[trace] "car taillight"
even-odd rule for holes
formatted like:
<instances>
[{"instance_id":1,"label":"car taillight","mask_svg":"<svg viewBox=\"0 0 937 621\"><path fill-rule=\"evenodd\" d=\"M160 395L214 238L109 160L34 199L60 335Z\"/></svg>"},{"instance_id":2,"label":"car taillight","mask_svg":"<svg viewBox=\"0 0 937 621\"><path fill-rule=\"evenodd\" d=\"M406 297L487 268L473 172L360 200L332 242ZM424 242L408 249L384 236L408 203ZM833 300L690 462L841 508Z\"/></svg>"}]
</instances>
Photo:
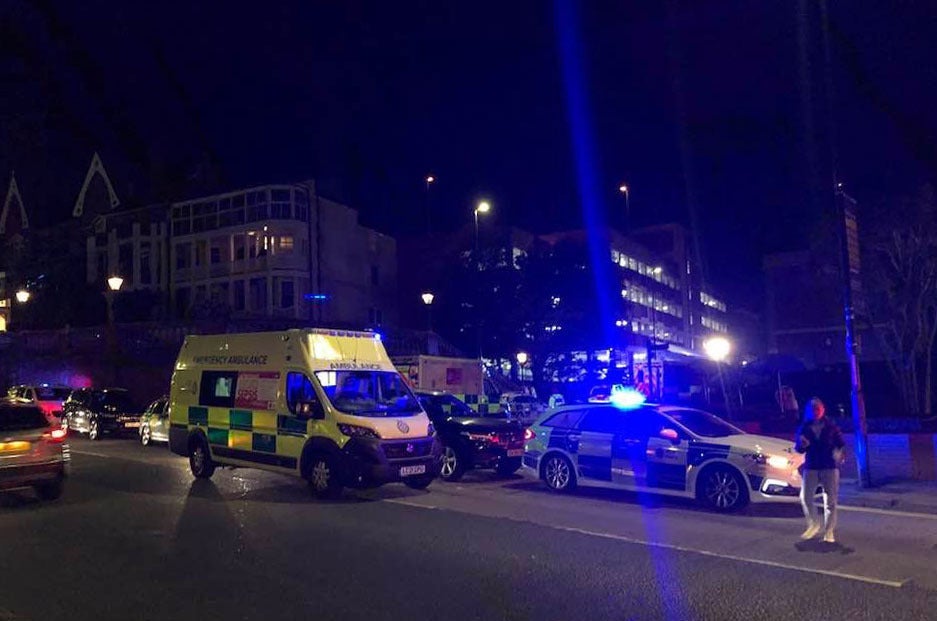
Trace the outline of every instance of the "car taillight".
<instances>
[{"instance_id":1,"label":"car taillight","mask_svg":"<svg viewBox=\"0 0 937 621\"><path fill-rule=\"evenodd\" d=\"M534 439L536 435L532 428L529 428L529 427L525 429L524 434L524 440L527 441L532 440Z\"/></svg>"},{"instance_id":2,"label":"car taillight","mask_svg":"<svg viewBox=\"0 0 937 621\"><path fill-rule=\"evenodd\" d=\"M43 434L42 438L47 441L55 443L62 442L65 438L67 434L67 430L64 428L55 428L50 431Z\"/></svg>"}]
</instances>

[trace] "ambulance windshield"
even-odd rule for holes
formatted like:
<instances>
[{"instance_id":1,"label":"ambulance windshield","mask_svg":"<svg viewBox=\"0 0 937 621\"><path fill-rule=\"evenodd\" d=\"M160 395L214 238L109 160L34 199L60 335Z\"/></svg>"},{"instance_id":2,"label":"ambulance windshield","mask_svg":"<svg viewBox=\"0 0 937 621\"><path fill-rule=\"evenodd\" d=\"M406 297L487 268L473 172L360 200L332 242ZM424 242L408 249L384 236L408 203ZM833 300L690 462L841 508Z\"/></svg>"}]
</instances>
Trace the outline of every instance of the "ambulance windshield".
<instances>
[{"instance_id":1,"label":"ambulance windshield","mask_svg":"<svg viewBox=\"0 0 937 621\"><path fill-rule=\"evenodd\" d=\"M417 400L398 373L385 371L335 370L316 372L316 377L333 406L340 411L353 415L386 417L414 415L423 411Z\"/></svg>"}]
</instances>

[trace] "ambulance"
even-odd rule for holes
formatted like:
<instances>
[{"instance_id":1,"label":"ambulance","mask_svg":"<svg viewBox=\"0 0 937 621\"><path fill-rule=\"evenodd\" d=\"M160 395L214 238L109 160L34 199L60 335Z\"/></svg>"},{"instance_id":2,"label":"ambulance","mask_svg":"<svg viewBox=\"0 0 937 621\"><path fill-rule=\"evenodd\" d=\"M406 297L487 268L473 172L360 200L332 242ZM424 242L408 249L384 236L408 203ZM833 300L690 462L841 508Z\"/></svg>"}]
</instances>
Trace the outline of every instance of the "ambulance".
<instances>
[{"instance_id":1,"label":"ambulance","mask_svg":"<svg viewBox=\"0 0 937 621\"><path fill-rule=\"evenodd\" d=\"M379 333L315 329L295 329L278 332L186 336L173 372L169 406L171 452L188 458L193 476L209 479L217 467L250 467L303 477L317 497L336 497L345 488L367 488L398 481L416 489L426 488L439 473L441 452L432 423L386 354Z\"/></svg>"}]
</instances>

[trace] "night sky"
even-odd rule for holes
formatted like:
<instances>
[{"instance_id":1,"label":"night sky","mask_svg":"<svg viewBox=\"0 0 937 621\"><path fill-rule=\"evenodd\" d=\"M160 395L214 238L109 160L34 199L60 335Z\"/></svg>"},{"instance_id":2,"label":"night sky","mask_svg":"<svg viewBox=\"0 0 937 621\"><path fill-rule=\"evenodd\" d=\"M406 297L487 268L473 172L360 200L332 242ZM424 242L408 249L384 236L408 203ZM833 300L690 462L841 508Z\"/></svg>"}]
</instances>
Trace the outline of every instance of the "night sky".
<instances>
[{"instance_id":1,"label":"night sky","mask_svg":"<svg viewBox=\"0 0 937 621\"><path fill-rule=\"evenodd\" d=\"M3 188L13 167L35 226L67 217L93 151L99 151L125 204L190 197L199 188L231 189L256 184L318 178L325 193L360 209L364 222L396 236L417 233L425 226L423 177L430 172L439 178L432 195L434 226L452 228L469 222L474 201L483 196L492 201L494 221L543 232L582 224L582 203L572 133L555 6L550 2L422 2L296 1L192 3L71 2L7 0L0 8L0 172ZM582 85L591 164L598 204L608 212L624 208L616 187L626 181L637 223L698 220L709 279L734 303L760 308L760 257L768 251L795 247L826 204L831 162L819 12L806 0L759 2L583 2L572 30L583 54L571 61ZM931 2L838 2L831 6L831 52L839 176L859 202L873 203L933 181L937 167L937 18Z\"/></svg>"}]
</instances>

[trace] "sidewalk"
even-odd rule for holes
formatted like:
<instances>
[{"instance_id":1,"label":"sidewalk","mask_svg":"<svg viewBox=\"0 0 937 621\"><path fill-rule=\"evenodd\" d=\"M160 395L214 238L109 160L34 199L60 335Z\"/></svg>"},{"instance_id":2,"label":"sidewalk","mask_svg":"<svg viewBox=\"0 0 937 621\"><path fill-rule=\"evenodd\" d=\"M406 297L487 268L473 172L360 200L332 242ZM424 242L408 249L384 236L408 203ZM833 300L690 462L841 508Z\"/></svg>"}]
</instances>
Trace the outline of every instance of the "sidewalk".
<instances>
[{"instance_id":1,"label":"sidewalk","mask_svg":"<svg viewBox=\"0 0 937 621\"><path fill-rule=\"evenodd\" d=\"M908 481L887 483L868 489L859 489L856 479L843 479L841 484L839 502L844 505L893 510L937 515L937 482L921 481Z\"/></svg>"}]
</instances>

